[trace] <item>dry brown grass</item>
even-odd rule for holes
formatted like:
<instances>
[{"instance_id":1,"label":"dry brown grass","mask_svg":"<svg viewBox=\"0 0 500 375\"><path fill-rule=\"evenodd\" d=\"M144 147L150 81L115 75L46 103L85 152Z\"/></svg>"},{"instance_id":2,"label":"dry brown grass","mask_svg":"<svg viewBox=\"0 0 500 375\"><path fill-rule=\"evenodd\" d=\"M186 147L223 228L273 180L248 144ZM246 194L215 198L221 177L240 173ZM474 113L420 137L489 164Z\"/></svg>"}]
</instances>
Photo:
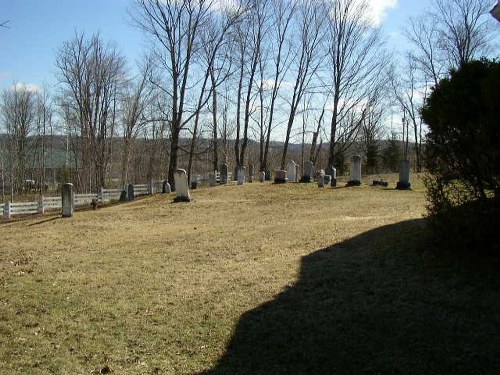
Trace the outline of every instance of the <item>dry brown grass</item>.
<instances>
[{"instance_id":1,"label":"dry brown grass","mask_svg":"<svg viewBox=\"0 0 500 375\"><path fill-rule=\"evenodd\" d=\"M278 185L253 183L242 186L222 186L192 191L194 202L172 204L173 195L160 195L92 211L77 212L73 218L41 217L0 224L0 288L0 373L89 373L109 368L117 374L136 374L155 373L170 374L191 373L213 367L224 352L241 315L273 298L299 278L301 259L317 250L343 241L380 226L422 217L424 210L424 192L418 184L415 191L400 191L363 186L355 188L319 189L313 184L290 184Z\"/></svg>"}]
</instances>

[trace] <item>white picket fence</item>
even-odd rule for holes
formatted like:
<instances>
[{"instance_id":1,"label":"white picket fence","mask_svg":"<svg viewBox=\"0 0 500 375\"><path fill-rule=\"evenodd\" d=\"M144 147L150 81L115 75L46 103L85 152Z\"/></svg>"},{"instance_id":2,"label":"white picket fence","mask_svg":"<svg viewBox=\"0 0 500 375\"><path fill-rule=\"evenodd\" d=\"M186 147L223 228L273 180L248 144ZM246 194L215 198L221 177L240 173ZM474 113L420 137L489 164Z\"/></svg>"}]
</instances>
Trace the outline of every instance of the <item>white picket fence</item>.
<instances>
[{"instance_id":1,"label":"white picket fence","mask_svg":"<svg viewBox=\"0 0 500 375\"><path fill-rule=\"evenodd\" d=\"M9 218L15 215L43 214L47 211L62 209L62 197L46 197L42 196L38 201L26 202L10 202L4 203L3 210L3 218ZM96 203L107 203L119 200L122 193L123 189L107 189L101 188L97 194L73 194L74 207L89 205ZM134 184L134 196L154 194L162 192L163 181L154 181L150 184Z\"/></svg>"}]
</instances>

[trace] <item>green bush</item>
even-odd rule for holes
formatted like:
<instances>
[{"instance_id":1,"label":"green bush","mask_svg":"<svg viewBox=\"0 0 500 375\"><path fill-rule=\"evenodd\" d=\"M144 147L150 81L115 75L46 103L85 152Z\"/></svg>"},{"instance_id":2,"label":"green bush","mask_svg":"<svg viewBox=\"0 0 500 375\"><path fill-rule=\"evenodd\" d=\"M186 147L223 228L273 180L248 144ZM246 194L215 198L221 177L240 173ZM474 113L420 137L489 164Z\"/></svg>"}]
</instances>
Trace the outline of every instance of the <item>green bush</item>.
<instances>
[{"instance_id":1,"label":"green bush","mask_svg":"<svg viewBox=\"0 0 500 375\"><path fill-rule=\"evenodd\" d=\"M449 77L440 81L426 101L421 113L423 118L429 129L426 141L426 155L425 162L429 175L425 180L428 193L428 209L429 215L439 237L448 241L453 240L459 245L470 246L471 241L482 248L480 242L484 236L493 236L498 244L498 236L490 222L498 217L498 201L500 197L500 63L494 61L482 60L466 63L456 70L451 71ZM489 212L482 216L481 212Z\"/></svg>"}]
</instances>

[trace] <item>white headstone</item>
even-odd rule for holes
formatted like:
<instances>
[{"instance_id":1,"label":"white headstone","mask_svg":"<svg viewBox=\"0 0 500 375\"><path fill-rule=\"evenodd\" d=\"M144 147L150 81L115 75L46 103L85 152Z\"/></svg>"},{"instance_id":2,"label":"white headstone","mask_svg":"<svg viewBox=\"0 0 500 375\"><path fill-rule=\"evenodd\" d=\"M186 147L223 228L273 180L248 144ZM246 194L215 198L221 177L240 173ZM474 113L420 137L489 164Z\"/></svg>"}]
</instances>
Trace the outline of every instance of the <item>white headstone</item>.
<instances>
[{"instance_id":1,"label":"white headstone","mask_svg":"<svg viewBox=\"0 0 500 375\"><path fill-rule=\"evenodd\" d=\"M409 160L403 159L400 162L399 176L399 180L396 187L397 189L402 190L409 189L411 185L410 180L410 167Z\"/></svg>"},{"instance_id":2,"label":"white headstone","mask_svg":"<svg viewBox=\"0 0 500 375\"><path fill-rule=\"evenodd\" d=\"M266 173L265 171L261 171L259 175L259 180L260 182L264 182L266 178Z\"/></svg>"},{"instance_id":3,"label":"white headstone","mask_svg":"<svg viewBox=\"0 0 500 375\"><path fill-rule=\"evenodd\" d=\"M191 200L189 189L187 173L184 169L177 169L174 174L174 180L176 191L177 197L173 200L176 202L190 202Z\"/></svg>"},{"instance_id":4,"label":"white headstone","mask_svg":"<svg viewBox=\"0 0 500 375\"><path fill-rule=\"evenodd\" d=\"M291 159L288 163L287 173L288 181L292 182L296 182L297 181L296 170L296 163L292 160Z\"/></svg>"},{"instance_id":5,"label":"white headstone","mask_svg":"<svg viewBox=\"0 0 500 375\"><path fill-rule=\"evenodd\" d=\"M73 188L73 184L69 183L65 183L62 188L62 217L72 217L74 212L74 201Z\"/></svg>"},{"instance_id":6,"label":"white headstone","mask_svg":"<svg viewBox=\"0 0 500 375\"><path fill-rule=\"evenodd\" d=\"M237 185L243 185L245 181L245 175L246 167L242 166L239 166L237 169Z\"/></svg>"},{"instance_id":7,"label":"white headstone","mask_svg":"<svg viewBox=\"0 0 500 375\"><path fill-rule=\"evenodd\" d=\"M353 155L350 159L350 179L348 183L348 185L354 186L356 185L360 185L361 181L361 156L357 155Z\"/></svg>"}]
</instances>

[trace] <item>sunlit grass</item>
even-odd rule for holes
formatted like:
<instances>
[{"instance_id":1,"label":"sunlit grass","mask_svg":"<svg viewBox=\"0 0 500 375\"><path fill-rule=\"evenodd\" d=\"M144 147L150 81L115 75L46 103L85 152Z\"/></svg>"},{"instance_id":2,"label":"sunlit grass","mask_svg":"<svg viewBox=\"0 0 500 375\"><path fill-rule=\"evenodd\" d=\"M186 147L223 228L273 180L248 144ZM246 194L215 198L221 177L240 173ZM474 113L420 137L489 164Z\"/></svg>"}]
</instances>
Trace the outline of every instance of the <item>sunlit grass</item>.
<instances>
[{"instance_id":1,"label":"sunlit grass","mask_svg":"<svg viewBox=\"0 0 500 375\"><path fill-rule=\"evenodd\" d=\"M172 204L173 194L155 196L120 205L75 213L71 219L47 216L1 224L0 276L1 280L0 309L0 373L94 373L108 368L118 374L138 374L153 373L170 374L193 373L214 367L224 353L242 314L270 300L295 284L300 276L302 259L320 249L339 243L381 226L423 217L425 203L424 190L416 185L415 190L403 191L365 186L353 188L320 189L314 184L287 184L279 185L254 183L241 186L222 186L192 190L193 202Z\"/></svg>"}]
</instances>

